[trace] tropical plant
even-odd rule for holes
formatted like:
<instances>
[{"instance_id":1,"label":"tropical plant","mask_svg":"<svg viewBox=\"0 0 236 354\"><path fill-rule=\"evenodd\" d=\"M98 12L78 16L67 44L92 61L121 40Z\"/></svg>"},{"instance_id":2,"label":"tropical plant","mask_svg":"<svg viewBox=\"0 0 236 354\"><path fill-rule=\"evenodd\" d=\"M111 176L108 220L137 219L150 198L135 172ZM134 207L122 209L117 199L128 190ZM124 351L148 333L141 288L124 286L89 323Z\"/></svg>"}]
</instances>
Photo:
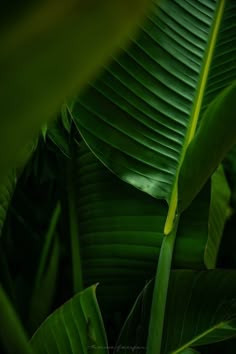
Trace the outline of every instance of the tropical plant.
<instances>
[{"instance_id":1,"label":"tropical plant","mask_svg":"<svg viewBox=\"0 0 236 354\"><path fill-rule=\"evenodd\" d=\"M114 352L158 354L173 353L215 353L222 349L229 354L236 348L236 321L236 263L229 247L234 235L227 227L235 221L234 207L235 175L235 148L227 155L236 142L235 118L236 78L236 4L231 0L206 1L174 0L155 0L144 21L140 22L149 2L141 1L86 3L82 6L73 1L60 6L51 1L29 11L3 26L2 66L6 88L0 97L3 116L10 115L10 122L1 120L0 164L1 168L0 193L1 268L0 311L4 325L0 332L1 341L9 353L102 353ZM15 57L19 59L13 71L7 70ZM19 245L28 248L29 252L18 253ZM139 32L129 35L139 22ZM36 137L40 127L42 132L36 144ZM123 50L115 52L122 42ZM129 36L129 45L123 43ZM14 236L17 232L26 238ZM95 74L103 66L102 72Z\"/></svg>"}]
</instances>

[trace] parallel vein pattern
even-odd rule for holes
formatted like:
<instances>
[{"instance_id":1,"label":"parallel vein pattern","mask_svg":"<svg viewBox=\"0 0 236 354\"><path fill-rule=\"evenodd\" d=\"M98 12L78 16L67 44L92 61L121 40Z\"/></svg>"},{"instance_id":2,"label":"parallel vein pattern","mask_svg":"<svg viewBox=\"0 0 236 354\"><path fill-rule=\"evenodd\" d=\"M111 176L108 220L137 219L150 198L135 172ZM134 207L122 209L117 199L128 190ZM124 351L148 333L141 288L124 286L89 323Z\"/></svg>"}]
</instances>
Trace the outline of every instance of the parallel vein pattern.
<instances>
[{"instance_id":1,"label":"parallel vein pattern","mask_svg":"<svg viewBox=\"0 0 236 354\"><path fill-rule=\"evenodd\" d=\"M206 4L199 0L194 2L178 0L159 0L154 3L154 8L141 31L138 39L133 41L128 50L124 51L118 58L114 58L112 63L95 83L91 83L90 87L76 102L73 109L73 115L82 135L99 159L125 181L155 197L169 199L176 173L193 103L214 14L216 5L215 1L210 1Z\"/></svg>"},{"instance_id":2,"label":"parallel vein pattern","mask_svg":"<svg viewBox=\"0 0 236 354\"><path fill-rule=\"evenodd\" d=\"M78 208L80 232L80 243L85 287L99 281L98 296L102 306L114 307L115 298L117 307L124 305L130 305L149 277L154 274L158 255L163 237L162 233L167 207L164 202L157 203L155 199L138 191L117 178L100 163L86 147L83 143L80 148L78 163Z\"/></svg>"},{"instance_id":3,"label":"parallel vein pattern","mask_svg":"<svg viewBox=\"0 0 236 354\"><path fill-rule=\"evenodd\" d=\"M165 331L163 347L163 353L169 353L176 354L189 347L213 343L230 338L236 335L236 313L235 309L236 281L236 271L229 272L218 270L214 271L203 272L177 271L172 273L170 288L171 292L168 298L168 306L166 316Z\"/></svg>"},{"instance_id":4,"label":"parallel vein pattern","mask_svg":"<svg viewBox=\"0 0 236 354\"><path fill-rule=\"evenodd\" d=\"M183 354L189 347L198 349L198 346L205 345L229 339L236 335L236 308L235 304L236 288L236 271L215 270L211 271L200 271L176 270L171 272L163 338L163 342L161 353L166 354ZM150 281L139 295L122 329L117 345L125 347L124 354L129 354L130 350L128 348L137 346L141 347L145 346L148 329L149 316L151 308L151 302L153 291L153 281Z\"/></svg>"},{"instance_id":5,"label":"parallel vein pattern","mask_svg":"<svg viewBox=\"0 0 236 354\"><path fill-rule=\"evenodd\" d=\"M145 284L147 280L154 276L163 238L163 227L168 207L164 201L158 201L123 182L103 166L101 162L91 153L84 143L81 143L78 154L77 178L78 184L77 189L79 232L83 274L86 287L99 281L98 296L100 305L106 309L128 307L134 301L135 297ZM214 193L211 197L211 187L209 183L199 195L191 206L182 216L179 226L177 240L173 258L173 267L184 268L204 269L204 262L210 269L214 266L218 250L217 237L219 231L214 222L219 208L216 208L217 199ZM208 229L209 221L213 230ZM215 238L210 234L214 232ZM219 186L224 188L224 183Z\"/></svg>"},{"instance_id":6,"label":"parallel vein pattern","mask_svg":"<svg viewBox=\"0 0 236 354\"><path fill-rule=\"evenodd\" d=\"M86 354L90 352L92 347L99 348L99 352L102 354L108 354L106 337L101 316L96 299L95 292L95 285L79 293L48 317L35 333L31 340L32 346L35 354Z\"/></svg>"},{"instance_id":7,"label":"parallel vein pattern","mask_svg":"<svg viewBox=\"0 0 236 354\"><path fill-rule=\"evenodd\" d=\"M202 114L209 103L219 94L221 90L230 85L236 78L236 2L228 0L226 2L225 9L219 34L214 56L209 75L207 87L204 101L202 109Z\"/></svg>"}]
</instances>

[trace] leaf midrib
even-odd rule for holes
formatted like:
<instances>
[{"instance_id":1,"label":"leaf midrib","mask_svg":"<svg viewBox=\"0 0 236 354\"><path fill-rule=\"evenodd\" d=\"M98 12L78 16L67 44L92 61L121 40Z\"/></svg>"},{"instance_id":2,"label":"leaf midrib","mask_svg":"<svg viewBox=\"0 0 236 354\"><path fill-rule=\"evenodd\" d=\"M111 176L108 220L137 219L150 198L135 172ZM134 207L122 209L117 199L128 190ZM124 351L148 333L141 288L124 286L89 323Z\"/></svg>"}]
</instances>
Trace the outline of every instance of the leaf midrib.
<instances>
[{"instance_id":1,"label":"leaf midrib","mask_svg":"<svg viewBox=\"0 0 236 354\"><path fill-rule=\"evenodd\" d=\"M210 33L207 47L204 56L200 75L198 84L196 89L196 93L192 109L190 116L189 123L185 139L180 156L179 163L176 173L172 191L169 204L169 208L164 229L164 234L167 235L172 231L176 214L178 203L178 175L186 153L188 147L195 134L197 125L199 118L203 100L208 77L211 64L213 57L214 51L216 44L219 31L224 11L226 0L219 0L216 7L215 16Z\"/></svg>"},{"instance_id":2,"label":"leaf midrib","mask_svg":"<svg viewBox=\"0 0 236 354\"><path fill-rule=\"evenodd\" d=\"M170 353L173 354L177 354L182 352L183 350L188 348L192 346L198 341L209 334L218 329L222 329L233 321L235 320L235 318L230 320L224 321L222 321L214 325L214 326L207 330L201 333L192 339L176 350ZM220 341L219 339L218 341Z\"/></svg>"}]
</instances>

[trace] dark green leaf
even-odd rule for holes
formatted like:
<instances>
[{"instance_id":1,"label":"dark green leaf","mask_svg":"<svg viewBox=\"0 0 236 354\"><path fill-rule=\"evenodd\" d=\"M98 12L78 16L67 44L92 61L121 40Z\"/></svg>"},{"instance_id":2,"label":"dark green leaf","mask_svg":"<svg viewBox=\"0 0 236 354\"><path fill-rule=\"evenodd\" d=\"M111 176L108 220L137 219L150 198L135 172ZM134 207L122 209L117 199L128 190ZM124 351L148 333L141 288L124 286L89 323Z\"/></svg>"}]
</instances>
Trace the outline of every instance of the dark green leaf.
<instances>
[{"instance_id":1,"label":"dark green leaf","mask_svg":"<svg viewBox=\"0 0 236 354\"><path fill-rule=\"evenodd\" d=\"M234 83L226 89L221 92L209 106L204 115L197 133L187 150L179 175L179 208L181 211L187 208L193 199L216 168L230 149L236 142L235 110L236 90L236 80Z\"/></svg>"},{"instance_id":2,"label":"dark green leaf","mask_svg":"<svg viewBox=\"0 0 236 354\"><path fill-rule=\"evenodd\" d=\"M217 270L196 272L198 271L177 270L179 271L172 271L169 287L164 332L163 336L162 353L169 353L174 354L181 353L185 350L190 347L200 346L226 340L236 335L236 271L229 271ZM152 297L153 282L149 282L141 293L132 309L122 330L117 345L131 347L137 345L142 346L146 345L147 330L149 321L151 299ZM142 328L141 335L137 336L138 327ZM146 303L145 312L142 311L144 302ZM127 354L131 352L126 351Z\"/></svg>"},{"instance_id":3,"label":"dark green leaf","mask_svg":"<svg viewBox=\"0 0 236 354\"><path fill-rule=\"evenodd\" d=\"M116 301L116 307L122 310L130 305L147 280L154 276L163 238L163 230L168 206L162 201L157 200L139 191L120 180L100 163L82 142L77 153L78 157L77 175L73 175L74 182L77 183L77 191L80 243L83 268L83 276L86 286L99 282L98 296L102 306L108 312L114 308L114 301ZM216 178L213 178L213 184L209 182L194 201L189 209L182 214L177 233L177 239L173 259L173 267L204 269L206 264L210 268L214 267L218 252L218 245L221 234L212 231L216 230L214 220L218 219L219 203L215 185ZM228 190L225 184L221 184L221 193ZM214 192L211 198L211 188ZM221 207L225 208L224 202ZM211 226L209 230L209 222Z\"/></svg>"},{"instance_id":4,"label":"dark green leaf","mask_svg":"<svg viewBox=\"0 0 236 354\"><path fill-rule=\"evenodd\" d=\"M6 216L9 205L15 185L16 181L16 175L14 171L12 170L2 181L0 184L0 235L1 235L2 230Z\"/></svg>"},{"instance_id":5,"label":"dark green leaf","mask_svg":"<svg viewBox=\"0 0 236 354\"><path fill-rule=\"evenodd\" d=\"M40 260L35 280L34 288L32 293L31 300L29 307L29 323L30 329L33 333L35 330L49 314L56 289L56 283L58 270L59 260L59 251L60 253L58 238L55 234L57 225L61 211L61 207L59 203L58 203L54 210L49 228L47 233L45 237L45 241Z\"/></svg>"},{"instance_id":6,"label":"dark green leaf","mask_svg":"<svg viewBox=\"0 0 236 354\"><path fill-rule=\"evenodd\" d=\"M12 354L32 354L34 353L29 344L28 339L22 325L19 320L17 315L6 295L3 289L0 284L0 311L1 317L0 335L0 339L2 343L6 349L7 353Z\"/></svg>"}]
</instances>

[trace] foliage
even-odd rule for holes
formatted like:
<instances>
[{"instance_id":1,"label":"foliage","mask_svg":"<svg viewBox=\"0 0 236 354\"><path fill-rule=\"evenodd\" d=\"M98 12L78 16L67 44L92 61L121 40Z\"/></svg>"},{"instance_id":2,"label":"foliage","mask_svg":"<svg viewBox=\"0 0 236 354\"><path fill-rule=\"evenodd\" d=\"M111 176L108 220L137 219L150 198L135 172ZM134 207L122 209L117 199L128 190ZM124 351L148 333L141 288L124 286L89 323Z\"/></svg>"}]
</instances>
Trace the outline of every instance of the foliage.
<instances>
[{"instance_id":1,"label":"foliage","mask_svg":"<svg viewBox=\"0 0 236 354\"><path fill-rule=\"evenodd\" d=\"M154 354L234 353L236 346L235 302L236 296L236 267L234 234L231 228L235 226L235 176L236 22L236 4L231 0L201 1L175 0L103 1L98 4L94 0L81 2L72 0L58 4L54 1L26 4L15 8L8 17L8 5L3 6L0 36L2 40L0 57L4 87L1 91L0 150L0 308L1 315L0 353L60 354L124 352Z\"/></svg>"}]
</instances>

